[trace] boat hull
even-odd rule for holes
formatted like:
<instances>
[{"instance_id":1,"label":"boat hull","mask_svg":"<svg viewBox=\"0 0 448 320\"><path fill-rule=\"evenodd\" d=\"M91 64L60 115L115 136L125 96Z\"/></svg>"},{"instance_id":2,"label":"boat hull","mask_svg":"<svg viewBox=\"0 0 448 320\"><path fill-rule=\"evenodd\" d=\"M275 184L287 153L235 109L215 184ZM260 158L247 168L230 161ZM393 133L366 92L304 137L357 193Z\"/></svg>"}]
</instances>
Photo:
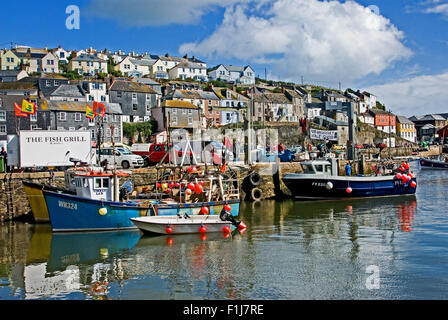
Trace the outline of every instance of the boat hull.
<instances>
[{"instance_id":1,"label":"boat hull","mask_svg":"<svg viewBox=\"0 0 448 320\"><path fill-rule=\"evenodd\" d=\"M60 191L70 193L68 190L60 188L50 186L43 184L39 184L26 181L22 182L24 189L25 193L29 202L34 221L37 223L49 223L50 219L47 206L43 192L43 189L55 191Z\"/></svg>"},{"instance_id":2,"label":"boat hull","mask_svg":"<svg viewBox=\"0 0 448 320\"><path fill-rule=\"evenodd\" d=\"M295 198L305 200L357 198L394 196L415 194L417 188L411 186L411 181L404 183L400 180L396 179L392 176L365 178L366 177L333 177L329 176L315 177L305 177L308 175L296 174L291 174L283 176L283 181ZM346 191L349 186L353 190L349 193ZM330 189L328 185L329 181L332 184ZM416 182L416 177L411 180Z\"/></svg>"},{"instance_id":3,"label":"boat hull","mask_svg":"<svg viewBox=\"0 0 448 320\"><path fill-rule=\"evenodd\" d=\"M423 158L419 160L420 167L423 169L443 169L447 170L448 168L448 162L441 161L437 160L425 159Z\"/></svg>"},{"instance_id":4,"label":"boat hull","mask_svg":"<svg viewBox=\"0 0 448 320\"><path fill-rule=\"evenodd\" d=\"M230 231L232 227L231 221L223 221L217 216L206 215L208 216L192 216L189 218L174 216L166 216L148 217L132 218L131 221L141 230L145 233L154 234L186 234L201 233L199 228L204 227L206 228L206 233L215 232L224 232L224 227L228 227ZM169 227L171 232L167 232L167 227Z\"/></svg>"},{"instance_id":5,"label":"boat hull","mask_svg":"<svg viewBox=\"0 0 448 320\"><path fill-rule=\"evenodd\" d=\"M180 214L199 215L202 207L209 206L210 214L219 215L225 204L230 204L232 208L232 215L237 216L239 213L239 200L231 200L218 202L204 203L171 204L159 203L153 203L132 201L123 203L90 199L67 194L43 190L43 192L48 210L53 232L92 231L103 231L123 229L134 229L138 227L129 219L146 216L167 216Z\"/></svg>"}]
</instances>

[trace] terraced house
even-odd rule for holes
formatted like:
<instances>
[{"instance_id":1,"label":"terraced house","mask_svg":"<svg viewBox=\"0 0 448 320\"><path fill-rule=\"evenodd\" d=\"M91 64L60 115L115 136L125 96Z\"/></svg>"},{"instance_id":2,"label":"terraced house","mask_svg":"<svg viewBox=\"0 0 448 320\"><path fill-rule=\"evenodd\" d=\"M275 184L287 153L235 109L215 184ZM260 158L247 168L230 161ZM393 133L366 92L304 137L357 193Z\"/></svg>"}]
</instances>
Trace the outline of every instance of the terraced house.
<instances>
[{"instance_id":1,"label":"terraced house","mask_svg":"<svg viewBox=\"0 0 448 320\"><path fill-rule=\"evenodd\" d=\"M245 67L239 66L225 65L219 64L221 65L216 66L209 71L208 76L210 80L220 80L232 83L247 84L255 84L255 73L253 69L249 66L243 66Z\"/></svg>"},{"instance_id":2,"label":"terraced house","mask_svg":"<svg viewBox=\"0 0 448 320\"><path fill-rule=\"evenodd\" d=\"M411 120L404 116L397 116L397 134L402 138L409 141L414 143L417 142L417 135L415 125Z\"/></svg>"},{"instance_id":3,"label":"terraced house","mask_svg":"<svg viewBox=\"0 0 448 320\"><path fill-rule=\"evenodd\" d=\"M221 105L221 101L219 97L213 92L209 91L197 90L190 90L174 89L174 90L170 88L163 97L163 101L173 100L178 101L183 101L188 102L198 107L202 117L202 126L205 127L216 126L220 125L221 121L221 113L219 109Z\"/></svg>"},{"instance_id":4,"label":"terraced house","mask_svg":"<svg viewBox=\"0 0 448 320\"><path fill-rule=\"evenodd\" d=\"M109 94L110 102L117 103L121 106L124 122L130 122L149 121L151 117L153 108L158 106L159 98L157 92L149 87L150 86L144 84L126 80L114 80L109 90Z\"/></svg>"},{"instance_id":5,"label":"terraced house","mask_svg":"<svg viewBox=\"0 0 448 320\"><path fill-rule=\"evenodd\" d=\"M107 61L93 55L87 54L82 54L70 60L68 64L68 70L77 72L81 75L88 75L92 76L101 73L108 73L107 66Z\"/></svg>"}]
</instances>

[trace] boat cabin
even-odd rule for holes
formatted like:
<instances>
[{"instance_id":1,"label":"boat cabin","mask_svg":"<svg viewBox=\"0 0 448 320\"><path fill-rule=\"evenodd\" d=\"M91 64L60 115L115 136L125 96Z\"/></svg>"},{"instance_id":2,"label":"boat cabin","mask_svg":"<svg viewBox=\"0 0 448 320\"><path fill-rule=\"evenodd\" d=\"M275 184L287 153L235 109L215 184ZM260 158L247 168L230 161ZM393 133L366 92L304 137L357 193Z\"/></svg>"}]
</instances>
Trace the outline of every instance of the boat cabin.
<instances>
[{"instance_id":1,"label":"boat cabin","mask_svg":"<svg viewBox=\"0 0 448 320\"><path fill-rule=\"evenodd\" d=\"M89 171L91 172L77 172L73 173L73 179L75 187L76 193L79 197L89 198L91 199L109 201L119 201L119 177L128 176L128 174L122 173L118 173L116 179L114 179L114 175L111 173L99 172ZM115 181L115 180L117 185L115 188Z\"/></svg>"},{"instance_id":2,"label":"boat cabin","mask_svg":"<svg viewBox=\"0 0 448 320\"><path fill-rule=\"evenodd\" d=\"M333 158L331 158L327 160L320 160L306 161L301 163L301 166L304 174L318 174L336 176L338 175L338 168L337 159Z\"/></svg>"}]
</instances>

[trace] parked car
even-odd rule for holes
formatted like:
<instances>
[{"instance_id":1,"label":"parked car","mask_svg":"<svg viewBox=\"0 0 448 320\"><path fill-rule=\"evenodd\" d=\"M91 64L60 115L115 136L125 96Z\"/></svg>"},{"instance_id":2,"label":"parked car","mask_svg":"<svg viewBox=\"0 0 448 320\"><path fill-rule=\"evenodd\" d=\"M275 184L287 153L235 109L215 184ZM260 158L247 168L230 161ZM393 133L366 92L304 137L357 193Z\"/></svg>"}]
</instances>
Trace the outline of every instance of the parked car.
<instances>
[{"instance_id":1,"label":"parked car","mask_svg":"<svg viewBox=\"0 0 448 320\"><path fill-rule=\"evenodd\" d=\"M123 148L115 148L115 157L114 154L114 148L110 147L98 149L96 151L97 156L99 153L101 157L101 165L107 160L107 164L114 165L124 168L124 169L141 167L144 165L144 161L142 157L138 155L134 154L128 150Z\"/></svg>"},{"instance_id":2,"label":"parked car","mask_svg":"<svg viewBox=\"0 0 448 320\"><path fill-rule=\"evenodd\" d=\"M376 144L376 147L379 148L386 148L387 146L387 145L383 143L380 143Z\"/></svg>"}]
</instances>

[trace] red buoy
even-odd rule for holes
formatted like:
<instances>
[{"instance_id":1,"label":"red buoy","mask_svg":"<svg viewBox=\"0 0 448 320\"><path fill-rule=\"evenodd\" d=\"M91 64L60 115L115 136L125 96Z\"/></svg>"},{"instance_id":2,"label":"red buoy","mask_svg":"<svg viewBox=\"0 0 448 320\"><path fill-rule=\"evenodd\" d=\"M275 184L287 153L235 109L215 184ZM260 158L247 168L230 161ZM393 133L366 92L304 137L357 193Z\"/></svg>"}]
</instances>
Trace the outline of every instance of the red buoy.
<instances>
[{"instance_id":1,"label":"red buoy","mask_svg":"<svg viewBox=\"0 0 448 320\"><path fill-rule=\"evenodd\" d=\"M207 232L207 228L205 226L201 226L199 229L199 231L202 235L203 234Z\"/></svg>"},{"instance_id":2,"label":"red buoy","mask_svg":"<svg viewBox=\"0 0 448 320\"><path fill-rule=\"evenodd\" d=\"M169 194L171 191L170 187L169 189L168 187L165 191L166 194Z\"/></svg>"},{"instance_id":3,"label":"red buoy","mask_svg":"<svg viewBox=\"0 0 448 320\"><path fill-rule=\"evenodd\" d=\"M194 190L195 186L195 184L193 183L189 183L187 187L189 189L192 191Z\"/></svg>"},{"instance_id":4,"label":"red buoy","mask_svg":"<svg viewBox=\"0 0 448 320\"><path fill-rule=\"evenodd\" d=\"M411 187L414 188L415 188L417 184L416 183L415 181L412 181L410 184Z\"/></svg>"},{"instance_id":5,"label":"red buoy","mask_svg":"<svg viewBox=\"0 0 448 320\"><path fill-rule=\"evenodd\" d=\"M346 191L349 195L352 191L352 188L351 187L347 187L346 190Z\"/></svg>"},{"instance_id":6,"label":"red buoy","mask_svg":"<svg viewBox=\"0 0 448 320\"><path fill-rule=\"evenodd\" d=\"M208 215L209 213L209 208L207 207L202 207L200 211L201 214Z\"/></svg>"},{"instance_id":7,"label":"red buoy","mask_svg":"<svg viewBox=\"0 0 448 320\"><path fill-rule=\"evenodd\" d=\"M175 188L179 188L180 187L180 183L176 182L174 185Z\"/></svg>"},{"instance_id":8,"label":"red buoy","mask_svg":"<svg viewBox=\"0 0 448 320\"><path fill-rule=\"evenodd\" d=\"M190 195L191 195L192 191L192 190L187 188L185 191L185 194Z\"/></svg>"},{"instance_id":9,"label":"red buoy","mask_svg":"<svg viewBox=\"0 0 448 320\"><path fill-rule=\"evenodd\" d=\"M247 227L244 222L241 221L238 226L239 229L243 229L247 228Z\"/></svg>"},{"instance_id":10,"label":"red buoy","mask_svg":"<svg viewBox=\"0 0 448 320\"><path fill-rule=\"evenodd\" d=\"M230 228L228 226L224 226L223 228L223 232L226 233L230 233Z\"/></svg>"},{"instance_id":11,"label":"red buoy","mask_svg":"<svg viewBox=\"0 0 448 320\"><path fill-rule=\"evenodd\" d=\"M161 183L156 183L156 188L159 189L161 188Z\"/></svg>"},{"instance_id":12,"label":"red buoy","mask_svg":"<svg viewBox=\"0 0 448 320\"><path fill-rule=\"evenodd\" d=\"M167 234L172 234L173 231L171 227L169 226L167 226L165 230Z\"/></svg>"},{"instance_id":13,"label":"red buoy","mask_svg":"<svg viewBox=\"0 0 448 320\"><path fill-rule=\"evenodd\" d=\"M227 204L224 206L224 209L225 211L229 211L230 213L231 209L231 206Z\"/></svg>"},{"instance_id":14,"label":"red buoy","mask_svg":"<svg viewBox=\"0 0 448 320\"><path fill-rule=\"evenodd\" d=\"M401 179L402 178L402 174L401 173L397 173L395 177L397 178L395 179Z\"/></svg>"},{"instance_id":15,"label":"red buoy","mask_svg":"<svg viewBox=\"0 0 448 320\"><path fill-rule=\"evenodd\" d=\"M198 194L202 193L203 189L202 185L198 184L197 183L194 187L194 190L196 194Z\"/></svg>"}]
</instances>

